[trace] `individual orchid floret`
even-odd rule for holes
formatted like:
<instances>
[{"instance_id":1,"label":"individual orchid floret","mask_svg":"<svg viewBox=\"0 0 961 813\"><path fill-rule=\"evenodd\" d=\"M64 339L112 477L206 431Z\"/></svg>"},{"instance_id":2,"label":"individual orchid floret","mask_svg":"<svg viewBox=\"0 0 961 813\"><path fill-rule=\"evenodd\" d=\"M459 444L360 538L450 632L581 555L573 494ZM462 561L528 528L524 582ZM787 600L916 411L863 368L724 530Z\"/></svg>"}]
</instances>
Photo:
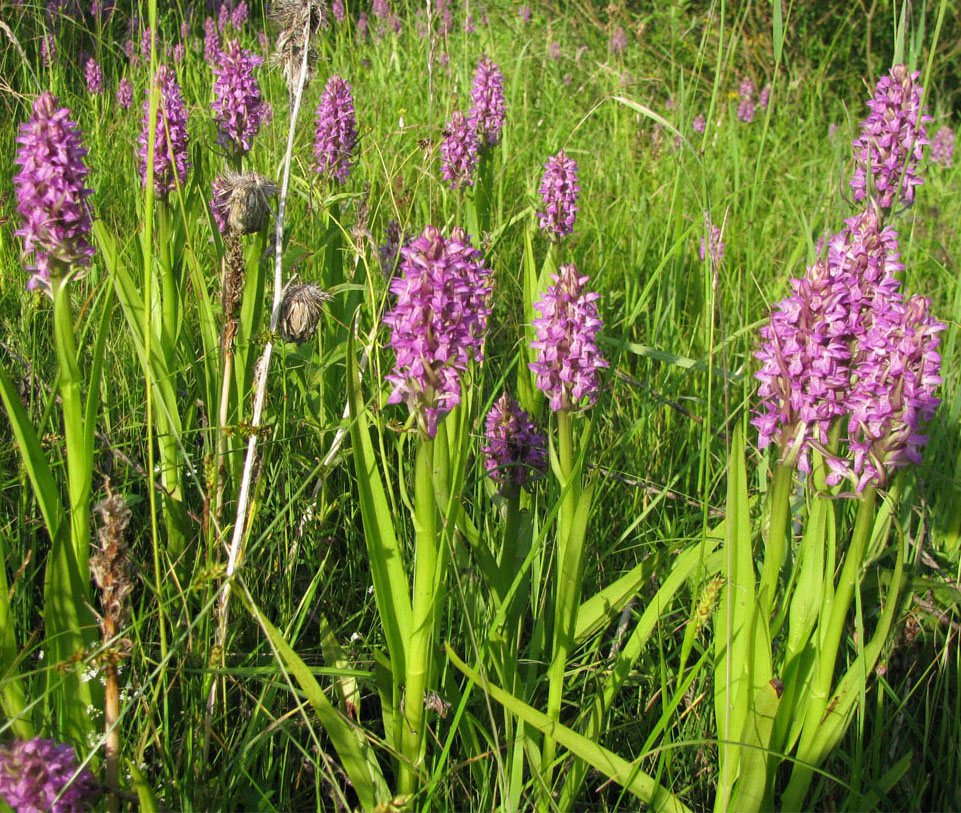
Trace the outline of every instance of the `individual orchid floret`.
<instances>
[{"instance_id":1,"label":"individual orchid floret","mask_svg":"<svg viewBox=\"0 0 961 813\"><path fill-rule=\"evenodd\" d=\"M949 126L941 126L935 135L931 145L931 161L946 168L951 168L952 166L955 138L953 131Z\"/></svg>"},{"instance_id":2,"label":"individual orchid floret","mask_svg":"<svg viewBox=\"0 0 961 813\"><path fill-rule=\"evenodd\" d=\"M739 96L738 119L745 123L750 123L754 119L756 105L755 100L755 86L753 82L750 78L745 78L741 83L739 89Z\"/></svg>"},{"instance_id":3,"label":"individual orchid floret","mask_svg":"<svg viewBox=\"0 0 961 813\"><path fill-rule=\"evenodd\" d=\"M164 201L179 186L184 186L189 165L187 155L188 134L187 129L187 113L182 94L172 69L162 64L157 70L156 81L160 97L157 109L153 159L154 163L154 186L156 195ZM144 103L143 127L138 141L142 184L146 186L149 149L149 131L150 101L149 94Z\"/></svg>"},{"instance_id":4,"label":"individual orchid floret","mask_svg":"<svg viewBox=\"0 0 961 813\"><path fill-rule=\"evenodd\" d=\"M522 487L545 474L547 469L547 437L538 430L528 413L521 408L517 400L504 393L492 407L485 420L485 441L482 448L485 470L492 480L500 486L502 494L512 485Z\"/></svg>"},{"instance_id":5,"label":"individual orchid floret","mask_svg":"<svg viewBox=\"0 0 961 813\"><path fill-rule=\"evenodd\" d=\"M89 171L84 160L87 150L83 145L78 125L70 119L70 110L58 106L58 99L47 90L35 101L31 118L21 126L16 142L19 146L14 161L21 169L13 178L21 224L14 234L23 238L23 255L34 255L29 269L32 273L27 289L41 287L50 292L50 278L62 276L72 267L86 267L95 251L89 242L91 216L87 199L93 192L84 185Z\"/></svg>"},{"instance_id":6,"label":"individual orchid floret","mask_svg":"<svg viewBox=\"0 0 961 813\"><path fill-rule=\"evenodd\" d=\"M461 378L471 360L481 361L488 320L491 312L489 270L463 230L456 228L448 239L434 226L427 226L422 235L401 249L400 273L391 281L390 291L396 298L394 307L382 320L391 330L390 342L396 358L394 370L385 377L393 387L387 403L405 403L416 416L419 429L428 438L434 438L440 420L461 402Z\"/></svg>"},{"instance_id":7,"label":"individual orchid floret","mask_svg":"<svg viewBox=\"0 0 961 813\"><path fill-rule=\"evenodd\" d=\"M707 235L701 239L699 250L699 257L702 262L709 256L714 264L719 264L723 259L725 245L722 239L722 233L721 228L712 223L709 212L705 211L704 218Z\"/></svg>"},{"instance_id":8,"label":"individual orchid floret","mask_svg":"<svg viewBox=\"0 0 961 813\"><path fill-rule=\"evenodd\" d=\"M88 92L93 95L102 95L104 79L102 69L100 65L94 58L89 57L85 65L85 79Z\"/></svg>"},{"instance_id":9,"label":"individual orchid floret","mask_svg":"<svg viewBox=\"0 0 961 813\"><path fill-rule=\"evenodd\" d=\"M850 384L850 352L848 340L849 300L846 288L834 278L827 262L820 260L808 269L803 278L790 280L794 293L775 305L768 324L761 328L762 343L755 355L762 367L754 376L761 382L758 391L761 402L760 413L750 422L759 429L758 446L763 449L774 442L779 448L781 462L807 472L811 470L809 453L812 442L827 444L830 421L846 413L845 401Z\"/></svg>"},{"instance_id":10,"label":"individual orchid floret","mask_svg":"<svg viewBox=\"0 0 961 813\"><path fill-rule=\"evenodd\" d=\"M923 146L929 143L924 125L932 119L921 110L922 87L916 82L920 77L920 72L910 73L905 65L897 65L878 81L874 98L868 102L870 113L860 126L860 136L852 142L855 161L855 170L850 182L854 200L859 201L871 195L882 209L888 209L897 204L908 204L914 201L914 187L924 183L918 172L918 164L923 154Z\"/></svg>"},{"instance_id":11,"label":"individual orchid floret","mask_svg":"<svg viewBox=\"0 0 961 813\"><path fill-rule=\"evenodd\" d=\"M117 103L124 109L128 109L132 106L133 100L133 90L129 81L126 77L122 77L119 81L117 91Z\"/></svg>"},{"instance_id":12,"label":"individual orchid floret","mask_svg":"<svg viewBox=\"0 0 961 813\"><path fill-rule=\"evenodd\" d=\"M0 746L0 797L15 811L51 811L55 813L78 813L97 792L96 782L89 768L79 766L74 750L71 746L36 737L28 741L16 740L7 745Z\"/></svg>"},{"instance_id":13,"label":"individual orchid floret","mask_svg":"<svg viewBox=\"0 0 961 813\"><path fill-rule=\"evenodd\" d=\"M872 328L860 339L855 360L857 372L847 402L849 414L846 437L841 443L847 443L852 454L850 459L830 456L826 459L831 470L825 481L831 486L845 478L852 482L858 493L868 486L884 487L893 472L912 463L921 464L920 451L929 439L920 428L932 419L940 402L936 392L942 380L940 376L941 358L937 350L940 340L937 334L946 327L928 314L930 300L915 295L902 304L899 297L878 300L873 306L876 312Z\"/></svg>"},{"instance_id":14,"label":"individual orchid floret","mask_svg":"<svg viewBox=\"0 0 961 813\"><path fill-rule=\"evenodd\" d=\"M218 143L232 155L242 155L249 152L262 123L270 116L268 104L263 101L259 87L253 73L254 69L263 63L262 58L253 52L242 48L237 40L229 40L219 55L214 71L216 78L214 85L215 100L212 106L214 116L219 128Z\"/></svg>"},{"instance_id":15,"label":"individual orchid floret","mask_svg":"<svg viewBox=\"0 0 961 813\"><path fill-rule=\"evenodd\" d=\"M468 115L468 122L475 133L481 148L495 145L499 142L501 130L505 120L505 105L503 89L503 76L499 67L485 55L478 62L474 77L471 93L472 105Z\"/></svg>"},{"instance_id":16,"label":"individual orchid floret","mask_svg":"<svg viewBox=\"0 0 961 813\"><path fill-rule=\"evenodd\" d=\"M357 139L357 128L354 104L350 85L340 77L335 75L328 80L316 111L316 121L314 151L317 171L321 174L332 178L342 184L346 182L352 165L352 155Z\"/></svg>"},{"instance_id":17,"label":"individual orchid floret","mask_svg":"<svg viewBox=\"0 0 961 813\"><path fill-rule=\"evenodd\" d=\"M544 202L544 211L538 213L541 228L551 237L557 239L572 234L578 209L577 202L580 189L576 162L567 156L563 149L555 155L550 157L544 165L544 173L538 190Z\"/></svg>"},{"instance_id":18,"label":"individual orchid floret","mask_svg":"<svg viewBox=\"0 0 961 813\"><path fill-rule=\"evenodd\" d=\"M537 351L537 359L528 365L536 375L536 385L548 398L551 409L555 411L577 409L586 401L586 406L593 406L599 395L599 371L609 366L596 344L597 336L603 325L596 306L599 294L585 291L585 284L589 278L578 274L574 264L559 267L559 274L552 274L553 284L533 307L541 314L532 322L537 337L530 347Z\"/></svg>"},{"instance_id":19,"label":"individual orchid floret","mask_svg":"<svg viewBox=\"0 0 961 813\"><path fill-rule=\"evenodd\" d=\"M473 185L476 168L479 160L478 139L470 123L461 111L455 111L447 125L445 132L445 137L440 146L442 175L452 189L462 188Z\"/></svg>"}]
</instances>

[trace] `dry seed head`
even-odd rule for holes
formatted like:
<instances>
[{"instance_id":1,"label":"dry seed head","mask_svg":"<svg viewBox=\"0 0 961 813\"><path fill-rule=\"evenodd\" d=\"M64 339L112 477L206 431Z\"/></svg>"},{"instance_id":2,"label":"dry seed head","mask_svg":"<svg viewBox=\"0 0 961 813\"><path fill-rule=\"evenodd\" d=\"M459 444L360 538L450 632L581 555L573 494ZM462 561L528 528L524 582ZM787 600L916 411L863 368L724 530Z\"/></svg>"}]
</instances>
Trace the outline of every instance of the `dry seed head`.
<instances>
[{"instance_id":1,"label":"dry seed head","mask_svg":"<svg viewBox=\"0 0 961 813\"><path fill-rule=\"evenodd\" d=\"M270 18L278 30L272 63L281 67L290 93L293 94L303 58L304 49L308 48L307 59L308 69L307 82L311 78L312 72L310 67L316 58L316 53L310 46L310 38L329 25L329 14L326 0L276 0L270 5Z\"/></svg>"},{"instance_id":2,"label":"dry seed head","mask_svg":"<svg viewBox=\"0 0 961 813\"><path fill-rule=\"evenodd\" d=\"M99 550L89 559L89 565L95 581L101 592L101 601L105 617L117 627L122 627L128 619L129 609L126 599L134 586L134 569L128 557L124 534L132 513L121 496L111 493L108 486L108 496L94 508L101 514L102 526L98 532Z\"/></svg>"},{"instance_id":3,"label":"dry seed head","mask_svg":"<svg viewBox=\"0 0 961 813\"><path fill-rule=\"evenodd\" d=\"M235 234L241 235L259 232L265 227L270 214L269 200L278 194L279 188L265 177L255 173L237 173L227 170L215 186L215 205L219 205L229 230Z\"/></svg>"},{"instance_id":4,"label":"dry seed head","mask_svg":"<svg viewBox=\"0 0 961 813\"><path fill-rule=\"evenodd\" d=\"M286 341L301 344L307 341L314 335L320 316L323 304L331 299L331 295L315 284L308 283L291 286L286 292L282 305L280 328L282 337Z\"/></svg>"}]
</instances>

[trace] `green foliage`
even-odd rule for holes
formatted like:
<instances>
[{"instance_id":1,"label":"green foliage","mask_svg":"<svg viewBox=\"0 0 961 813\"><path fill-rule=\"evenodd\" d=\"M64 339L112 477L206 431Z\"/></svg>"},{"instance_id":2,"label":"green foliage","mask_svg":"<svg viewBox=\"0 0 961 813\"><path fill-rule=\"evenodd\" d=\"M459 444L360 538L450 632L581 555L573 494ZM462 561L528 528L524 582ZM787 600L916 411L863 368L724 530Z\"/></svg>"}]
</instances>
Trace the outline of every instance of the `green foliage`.
<instances>
[{"instance_id":1,"label":"green foliage","mask_svg":"<svg viewBox=\"0 0 961 813\"><path fill-rule=\"evenodd\" d=\"M957 653L961 394L958 171L926 163L916 205L897 218L905 287L926 293L945 322L943 403L921 465L860 515L814 477L803 484L755 448L753 354L759 324L816 255L816 243L848 217L849 144L873 83L899 51L921 69L934 125L956 124L958 10L949 4L661 3L533 3L530 24L505 0L473 9L476 32L465 33L463 3L448 34L419 37L415 16L425 4L394 2L405 28L378 36L371 8L348 0L350 18L317 38L319 60L296 126L282 251L284 277L323 284L335 294L312 341L276 346L262 427L250 429L256 364L267 341L273 264L268 235L243 238L245 285L232 357L225 349L221 281L227 249L208 212L211 181L225 166L209 116L212 74L202 55L203 18L191 16L186 58L174 67L190 108L191 174L167 205L141 187L135 150L150 82L145 58L126 59L127 17L50 18L38 0L0 18L0 74L15 92L0 95L0 154L9 159L33 94L49 86L75 114L89 148L96 262L53 302L25 290L10 170L0 177L0 620L0 736L41 734L71 741L98 766L99 680L81 681L102 666L86 559L97 529L89 513L108 480L134 510L127 540L139 574L122 634L122 754L129 768L124 791L147 809L390 809L623 809L645 804L662 809L955 809L961 805L961 707ZM391 220L408 239L430 222L447 230L468 223L494 274L495 300L484 364L474 367L427 470L405 408L387 404L391 352L380 320L393 301L378 251ZM552 428L554 471L528 492L502 496L485 475L480 455L485 410L506 389L547 428L551 417L527 367L534 305L557 266L573 261L601 294L602 348L612 365L598 406L573 417L565 440ZM484 52L504 71L508 124L470 193L451 192L441 180L437 147L452 110L466 108L473 69ZM355 169L344 188L326 188L312 170L313 115L324 81L337 72L353 85L361 136ZM578 162L583 190L574 238L554 246L536 228L542 162L561 147ZM227 637L216 647L217 613L250 431L260 440ZM288 89L278 71L257 73L275 116L243 163L277 182L290 122ZM749 126L737 121L735 91L742 76L773 85L771 106ZM413 667L436 695L412 738L404 693ZM151 3L160 35L156 59L178 40L185 5ZM705 212L724 229L725 259L717 266L697 259ZM81 51L102 61L107 94L93 99L84 92ZM257 50L265 5L257 1L240 39ZM425 514L432 514L435 561L417 561ZM134 107L122 111L114 95L121 76L134 85ZM44 66L39 44L52 33L60 58ZM622 54L608 49L616 27L629 36ZM371 38L356 28L362 9L370 16Z\"/></svg>"}]
</instances>

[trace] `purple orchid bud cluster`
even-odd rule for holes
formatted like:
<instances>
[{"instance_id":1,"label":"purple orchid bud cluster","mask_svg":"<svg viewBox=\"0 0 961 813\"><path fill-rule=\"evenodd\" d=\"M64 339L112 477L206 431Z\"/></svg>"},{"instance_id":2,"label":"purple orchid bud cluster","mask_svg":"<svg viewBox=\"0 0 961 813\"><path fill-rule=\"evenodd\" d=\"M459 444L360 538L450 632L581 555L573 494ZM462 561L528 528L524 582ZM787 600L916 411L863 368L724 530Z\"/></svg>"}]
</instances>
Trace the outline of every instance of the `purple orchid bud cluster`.
<instances>
[{"instance_id":1,"label":"purple orchid bud cluster","mask_svg":"<svg viewBox=\"0 0 961 813\"><path fill-rule=\"evenodd\" d=\"M752 422L759 430L759 448L775 443L781 448L781 461L810 472L810 449L824 453L830 470L827 481L830 486L848 479L859 493L868 485L883 486L892 471L920 460L919 450L928 442L920 427L932 417L940 399L935 395L940 381L939 332L945 328L928 314L929 301L920 297L904 298L896 274L904 269L899 260L897 233L890 227L883 227L877 208L871 208L846 221L845 228L829 241L828 259L816 262L801 280L792 280L793 294L777 304L769 324L761 329L762 345L755 355L763 365L757 374L762 409ZM838 449L828 449L829 430L835 419L841 419L842 430Z\"/></svg>"},{"instance_id":2,"label":"purple orchid bud cluster","mask_svg":"<svg viewBox=\"0 0 961 813\"><path fill-rule=\"evenodd\" d=\"M782 462L810 472L810 449L823 453L828 466L827 485L849 482L858 493L870 486L883 487L895 470L920 461L920 449L928 442L921 427L932 418L940 401L937 395L940 377L939 333L946 327L929 315L930 300L903 294L898 276L903 270L896 231L883 220L895 203L913 200L913 188L922 182L916 171L923 143L927 143L923 125L928 119L920 109L921 89L904 66L896 66L878 84L859 138L853 141L856 163L851 185L857 201L868 197L868 208L845 222L845 227L828 241L827 256L808 269L802 280L792 280L793 294L778 304L761 333L762 343L758 350L761 408L752 422L759 430L759 448L776 442ZM829 431L836 426L840 432L836 444L829 446Z\"/></svg>"},{"instance_id":3,"label":"purple orchid bud cluster","mask_svg":"<svg viewBox=\"0 0 961 813\"><path fill-rule=\"evenodd\" d=\"M185 183L189 166L187 154L188 135L187 130L187 114L181 90L172 69L162 64L158 69L156 79L160 97L157 111L154 141L154 182L155 194L163 200L167 200L171 192ZM149 151L149 110L150 102L149 97L144 100L143 126L138 141L142 186L147 184L147 166Z\"/></svg>"},{"instance_id":4,"label":"purple orchid bud cluster","mask_svg":"<svg viewBox=\"0 0 961 813\"><path fill-rule=\"evenodd\" d=\"M270 105L263 100L253 71L263 63L263 59L252 51L242 48L238 40L230 40L224 46L213 69L216 78L214 84L215 100L212 107L219 130L218 143L233 155L244 155L252 149L253 142L262 124L271 118Z\"/></svg>"},{"instance_id":5,"label":"purple orchid bud cluster","mask_svg":"<svg viewBox=\"0 0 961 813\"><path fill-rule=\"evenodd\" d=\"M503 88L503 76L499 67L486 55L479 59L472 84L471 95L472 105L468 115L468 120L481 149L499 144L500 134L505 122L505 104Z\"/></svg>"},{"instance_id":6,"label":"purple orchid bud cluster","mask_svg":"<svg viewBox=\"0 0 961 813\"><path fill-rule=\"evenodd\" d=\"M943 126L939 128L932 141L931 148L931 160L935 163L946 168L952 167L955 138L953 131L949 126Z\"/></svg>"},{"instance_id":7,"label":"purple orchid bud cluster","mask_svg":"<svg viewBox=\"0 0 961 813\"><path fill-rule=\"evenodd\" d=\"M132 106L133 100L133 88L129 81L126 77L122 77L118 82L117 95L117 103L124 109L128 109Z\"/></svg>"},{"instance_id":8,"label":"purple orchid bud cluster","mask_svg":"<svg viewBox=\"0 0 961 813\"><path fill-rule=\"evenodd\" d=\"M537 353L537 359L528 366L536 375L536 385L547 397L552 411L579 409L586 399L586 406L593 406L599 396L599 371L609 366L597 346L597 336L603 326L596 304L599 294L584 290L589 276L578 274L574 264L560 266L559 273L551 275L554 283L533 307L541 314L532 321L537 335L531 346Z\"/></svg>"},{"instance_id":9,"label":"purple orchid bud cluster","mask_svg":"<svg viewBox=\"0 0 961 813\"><path fill-rule=\"evenodd\" d=\"M96 782L89 768L80 768L73 748L69 745L57 744L52 740L36 737L28 741L16 740L0 748L0 797L16 811L52 811L56 813L78 813L97 792Z\"/></svg>"},{"instance_id":10,"label":"purple orchid bud cluster","mask_svg":"<svg viewBox=\"0 0 961 813\"><path fill-rule=\"evenodd\" d=\"M485 440L482 450L485 470L492 480L500 486L502 494L512 486L524 487L547 472L547 440L545 435L538 430L528 413L521 408L517 400L504 393L492 407L485 420Z\"/></svg>"},{"instance_id":11,"label":"purple orchid bud cluster","mask_svg":"<svg viewBox=\"0 0 961 813\"><path fill-rule=\"evenodd\" d=\"M393 279L389 288L396 299L394 307L382 320L391 330L391 345L397 361L387 379L393 387L387 403L404 402L417 417L419 428L427 438L434 438L439 421L461 402L461 378L471 360L483 361L483 346L490 314L490 270L484 266L480 252L473 247L463 229L455 229L447 239L434 226L427 226L423 234L401 249L400 274Z\"/></svg>"},{"instance_id":12,"label":"purple orchid bud cluster","mask_svg":"<svg viewBox=\"0 0 961 813\"><path fill-rule=\"evenodd\" d=\"M503 76L498 66L485 55L479 59L472 84L471 95L472 105L466 118L460 110L454 112L445 129L445 136L440 146L442 176L453 190L474 185L476 169L483 151L497 144L505 121L505 104L503 90Z\"/></svg>"},{"instance_id":13,"label":"purple orchid bud cluster","mask_svg":"<svg viewBox=\"0 0 961 813\"><path fill-rule=\"evenodd\" d=\"M915 187L923 183L918 171L918 164L923 154L923 146L929 143L924 125L932 119L921 110L922 89L918 82L920 72L910 73L905 65L897 65L878 81L873 99L868 102L870 113L861 124L859 137L852 142L855 159L855 168L850 183L854 201L860 201L872 195L882 209L913 202Z\"/></svg>"},{"instance_id":14,"label":"purple orchid bud cluster","mask_svg":"<svg viewBox=\"0 0 961 813\"><path fill-rule=\"evenodd\" d=\"M737 115L739 120L745 123L749 123L753 121L756 108L755 95L756 89L753 81L749 77L743 79L739 87L739 105Z\"/></svg>"},{"instance_id":15,"label":"purple orchid bud cluster","mask_svg":"<svg viewBox=\"0 0 961 813\"><path fill-rule=\"evenodd\" d=\"M445 129L445 137L440 146L442 176L449 184L452 189L464 188L474 184L476 168L480 158L477 137L470 123L461 111L455 111Z\"/></svg>"},{"instance_id":16,"label":"purple orchid bud cluster","mask_svg":"<svg viewBox=\"0 0 961 813\"><path fill-rule=\"evenodd\" d=\"M84 160L88 150L83 145L79 129L67 108L59 107L57 98L47 90L34 103L32 117L21 126L15 142L19 145L14 163L21 168L14 178L18 211L22 224L15 234L23 238L23 253L34 257L28 268L32 273L27 285L28 289L42 288L50 292L50 278L65 274L72 267L86 267L95 251L89 242L91 216L87 199L93 192L84 185L89 171Z\"/></svg>"},{"instance_id":17,"label":"purple orchid bud cluster","mask_svg":"<svg viewBox=\"0 0 961 813\"><path fill-rule=\"evenodd\" d=\"M722 233L721 228L712 223L709 212L705 210L704 215L705 227L707 234L701 239L699 249L699 257L702 262L709 256L714 264L718 264L723 260L725 245L722 239Z\"/></svg>"},{"instance_id":18,"label":"purple orchid bud cluster","mask_svg":"<svg viewBox=\"0 0 961 813\"><path fill-rule=\"evenodd\" d=\"M204 27L205 32L204 39L204 55L206 62L212 65L216 64L220 51L220 39L217 22L214 18L209 16L205 18Z\"/></svg>"},{"instance_id":19,"label":"purple orchid bud cluster","mask_svg":"<svg viewBox=\"0 0 961 813\"><path fill-rule=\"evenodd\" d=\"M609 43L609 52L616 55L624 52L627 46L627 36L625 31L621 26L615 29L611 35Z\"/></svg>"},{"instance_id":20,"label":"purple orchid bud cluster","mask_svg":"<svg viewBox=\"0 0 961 813\"><path fill-rule=\"evenodd\" d=\"M87 59L85 66L85 79L88 92L92 95L102 95L104 79L102 69L99 63L92 57Z\"/></svg>"},{"instance_id":21,"label":"purple orchid bud cluster","mask_svg":"<svg viewBox=\"0 0 961 813\"><path fill-rule=\"evenodd\" d=\"M316 110L314 153L317 172L333 179L342 184L346 182L352 165L352 155L357 139L357 128L354 103L350 85L339 76L334 75L327 82Z\"/></svg>"},{"instance_id":22,"label":"purple orchid bud cluster","mask_svg":"<svg viewBox=\"0 0 961 813\"><path fill-rule=\"evenodd\" d=\"M564 150L560 150L556 155L549 157L544 166L544 172L539 188L539 193L543 199L544 210L538 213L541 229L554 239L559 239L573 233L578 206L577 202L580 191L577 166L575 161L567 156Z\"/></svg>"}]
</instances>

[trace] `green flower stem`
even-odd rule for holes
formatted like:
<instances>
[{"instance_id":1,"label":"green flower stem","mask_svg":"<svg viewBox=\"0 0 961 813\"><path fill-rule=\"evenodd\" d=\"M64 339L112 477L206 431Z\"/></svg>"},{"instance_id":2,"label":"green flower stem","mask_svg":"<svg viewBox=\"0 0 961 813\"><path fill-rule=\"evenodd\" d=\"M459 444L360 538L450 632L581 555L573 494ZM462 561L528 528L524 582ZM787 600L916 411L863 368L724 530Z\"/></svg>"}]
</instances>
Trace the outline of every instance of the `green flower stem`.
<instances>
[{"instance_id":1,"label":"green flower stem","mask_svg":"<svg viewBox=\"0 0 961 813\"><path fill-rule=\"evenodd\" d=\"M787 526L790 515L790 504L794 467L779 463L775 470L769 508L770 524L766 544L763 568L758 590L759 601L763 603L762 609L764 616L769 619L772 613L778 577L784 555Z\"/></svg>"},{"instance_id":2,"label":"green flower stem","mask_svg":"<svg viewBox=\"0 0 961 813\"><path fill-rule=\"evenodd\" d=\"M558 432L557 473L562 496L558 517L556 541L556 575L552 655L548 670L548 693L547 714L550 719L559 722L563 691L563 680L567 659L571 646L580 591L583 538L575 539L571 533L574 523L574 516L580 497L580 476L574 470L573 433L571 415L566 409L556 412ZM555 753L555 740L547 735L544 740L542 756L542 769L548 791L552 784L552 764ZM545 798L542 805L548 806Z\"/></svg>"},{"instance_id":3,"label":"green flower stem","mask_svg":"<svg viewBox=\"0 0 961 813\"><path fill-rule=\"evenodd\" d=\"M854 530L841 573L825 635L818 650L818 661L811 688L811 697L792 775L782 800L782 810L801 809L813 776L810 753L824 716L832 687L836 661L840 650L846 619L873 526L876 504L876 489L868 486L861 495Z\"/></svg>"},{"instance_id":4,"label":"green flower stem","mask_svg":"<svg viewBox=\"0 0 961 813\"><path fill-rule=\"evenodd\" d=\"M527 552L522 553L519 562L517 556L520 549L519 533L521 528L520 503L520 487L515 483L511 482L506 486L505 501L505 521L500 553L498 558L499 582L496 586L498 604L503 601L512 582L516 571Z\"/></svg>"},{"instance_id":5,"label":"green flower stem","mask_svg":"<svg viewBox=\"0 0 961 813\"><path fill-rule=\"evenodd\" d=\"M415 530L415 551L412 611L412 628L405 684L404 715L399 790L401 794L414 793L417 785L417 775L424 739L424 697L429 685L429 674L436 613L438 586L438 540L440 523L433 485L434 441L422 438L418 443L415 471L414 514Z\"/></svg>"}]
</instances>

